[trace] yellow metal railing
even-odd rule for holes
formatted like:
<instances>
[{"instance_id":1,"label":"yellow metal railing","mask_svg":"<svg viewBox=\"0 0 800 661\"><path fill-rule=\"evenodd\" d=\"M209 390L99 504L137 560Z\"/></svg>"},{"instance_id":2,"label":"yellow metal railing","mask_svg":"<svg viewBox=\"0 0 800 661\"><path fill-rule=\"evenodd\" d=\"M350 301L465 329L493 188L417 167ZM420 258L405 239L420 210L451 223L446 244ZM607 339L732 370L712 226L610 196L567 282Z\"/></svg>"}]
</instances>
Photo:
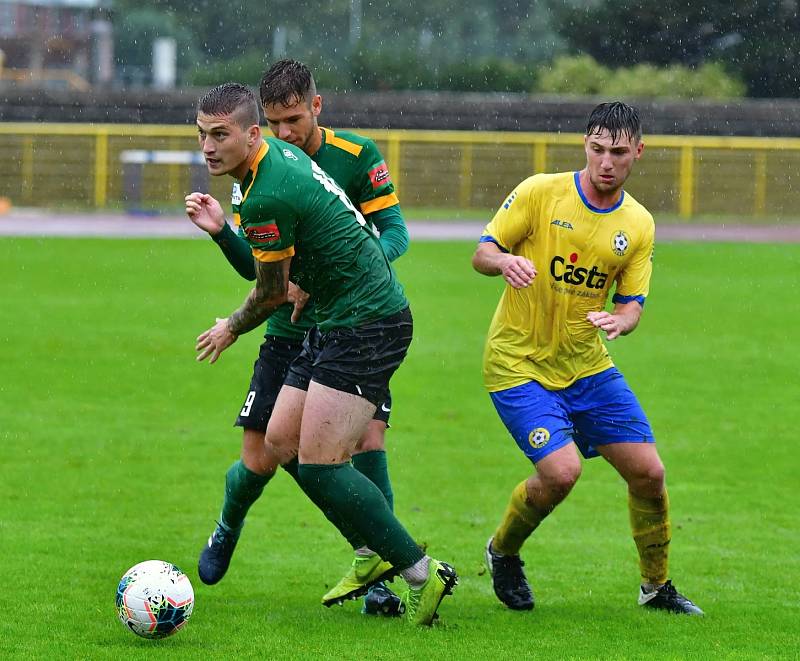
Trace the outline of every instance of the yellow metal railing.
<instances>
[{"instance_id":1,"label":"yellow metal railing","mask_svg":"<svg viewBox=\"0 0 800 661\"><path fill-rule=\"evenodd\" d=\"M731 218L797 220L800 207L800 139L663 136L645 136L645 153L625 188L655 214L676 216L687 221L698 216L720 215ZM355 130L374 139L385 156L403 206L494 209L517 183L532 173L581 169L585 161L580 134L388 130ZM0 123L0 158L3 165L0 194L21 206L125 207L132 197L124 184L120 153L130 149L179 151L197 149L194 126ZM191 181L188 165L143 165L135 200L150 207L179 207ZM209 180L210 192L225 198L232 184L227 176Z\"/></svg>"},{"instance_id":2,"label":"yellow metal railing","mask_svg":"<svg viewBox=\"0 0 800 661\"><path fill-rule=\"evenodd\" d=\"M90 83L78 74L68 69L49 68L41 69L11 68L3 68L0 61L0 79L12 80L21 83L61 82L68 86L70 89L82 92L88 92L91 88Z\"/></svg>"}]
</instances>

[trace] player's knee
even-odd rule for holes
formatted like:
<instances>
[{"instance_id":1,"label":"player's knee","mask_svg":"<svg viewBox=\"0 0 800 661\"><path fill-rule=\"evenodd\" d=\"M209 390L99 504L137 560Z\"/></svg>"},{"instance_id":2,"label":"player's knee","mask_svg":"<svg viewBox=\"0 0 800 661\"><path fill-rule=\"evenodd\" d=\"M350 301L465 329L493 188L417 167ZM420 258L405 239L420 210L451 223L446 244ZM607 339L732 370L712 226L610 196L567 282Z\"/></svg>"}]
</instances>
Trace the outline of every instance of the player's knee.
<instances>
[{"instance_id":1,"label":"player's knee","mask_svg":"<svg viewBox=\"0 0 800 661\"><path fill-rule=\"evenodd\" d=\"M665 481L665 469L663 464L658 460L651 468L648 472L648 480L655 484L663 485Z\"/></svg>"},{"instance_id":2,"label":"player's knee","mask_svg":"<svg viewBox=\"0 0 800 661\"><path fill-rule=\"evenodd\" d=\"M275 459L276 464L285 464L292 460L297 454L297 449L299 441L298 439L291 438L287 435L278 433L269 429L268 430L264 440L264 452L268 454Z\"/></svg>"},{"instance_id":3,"label":"player's knee","mask_svg":"<svg viewBox=\"0 0 800 661\"><path fill-rule=\"evenodd\" d=\"M385 450L385 445L382 437L377 439L368 437L365 437L360 440L355 449L354 454L372 451L381 451Z\"/></svg>"},{"instance_id":4,"label":"player's knee","mask_svg":"<svg viewBox=\"0 0 800 661\"><path fill-rule=\"evenodd\" d=\"M649 486L655 492L660 493L663 491L665 480L665 469L663 463L660 461L655 461L646 467L640 479L643 483Z\"/></svg>"},{"instance_id":5,"label":"player's knee","mask_svg":"<svg viewBox=\"0 0 800 661\"><path fill-rule=\"evenodd\" d=\"M245 466L251 471L260 475L273 475L276 471L281 462L279 457L266 444L262 435L259 444L244 444L242 449L241 458Z\"/></svg>"},{"instance_id":6,"label":"player's knee","mask_svg":"<svg viewBox=\"0 0 800 661\"><path fill-rule=\"evenodd\" d=\"M385 450L385 431L386 427L385 423L373 421L368 427L364 434L356 446L355 453L374 451L381 451Z\"/></svg>"},{"instance_id":7,"label":"player's knee","mask_svg":"<svg viewBox=\"0 0 800 661\"><path fill-rule=\"evenodd\" d=\"M563 463L555 467L551 467L543 477L543 481L546 485L548 489L559 501L567 496L581 475L581 465L579 461L573 462Z\"/></svg>"},{"instance_id":8,"label":"player's knee","mask_svg":"<svg viewBox=\"0 0 800 661\"><path fill-rule=\"evenodd\" d=\"M665 469L663 463L659 460L655 460L641 467L629 481L629 486L632 492L643 497L658 497L663 493L665 482Z\"/></svg>"}]
</instances>

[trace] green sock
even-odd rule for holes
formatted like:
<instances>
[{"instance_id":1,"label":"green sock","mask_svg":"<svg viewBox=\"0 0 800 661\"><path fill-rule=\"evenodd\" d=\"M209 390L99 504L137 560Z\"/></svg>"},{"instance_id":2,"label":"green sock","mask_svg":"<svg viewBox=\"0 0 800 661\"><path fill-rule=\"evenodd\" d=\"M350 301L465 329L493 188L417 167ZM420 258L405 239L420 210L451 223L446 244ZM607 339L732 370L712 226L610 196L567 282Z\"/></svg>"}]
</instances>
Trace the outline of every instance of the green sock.
<instances>
[{"instance_id":1,"label":"green sock","mask_svg":"<svg viewBox=\"0 0 800 661\"><path fill-rule=\"evenodd\" d=\"M367 546L398 569L408 568L423 558L423 553L389 508L386 499L376 485L348 463L334 465L300 464L298 471L299 478L310 498L324 511L329 508L361 534Z\"/></svg>"},{"instance_id":2,"label":"green sock","mask_svg":"<svg viewBox=\"0 0 800 661\"><path fill-rule=\"evenodd\" d=\"M346 539L353 549L357 549L366 545L362 537L348 522L337 515L336 512L328 508L319 507L325 516L337 529ZM282 467L293 477L301 489L312 501L316 503L300 479L298 473L299 464L296 457Z\"/></svg>"},{"instance_id":3,"label":"green sock","mask_svg":"<svg viewBox=\"0 0 800 661\"><path fill-rule=\"evenodd\" d=\"M355 468L373 482L380 490L383 494L391 510L393 511L393 492L388 472L387 457L385 450L373 450L352 455L352 462Z\"/></svg>"},{"instance_id":4,"label":"green sock","mask_svg":"<svg viewBox=\"0 0 800 661\"><path fill-rule=\"evenodd\" d=\"M221 516L221 523L232 531L237 532L241 529L250 506L259 498L264 488L273 475L260 475L248 469L240 459L227 470L225 496Z\"/></svg>"}]
</instances>

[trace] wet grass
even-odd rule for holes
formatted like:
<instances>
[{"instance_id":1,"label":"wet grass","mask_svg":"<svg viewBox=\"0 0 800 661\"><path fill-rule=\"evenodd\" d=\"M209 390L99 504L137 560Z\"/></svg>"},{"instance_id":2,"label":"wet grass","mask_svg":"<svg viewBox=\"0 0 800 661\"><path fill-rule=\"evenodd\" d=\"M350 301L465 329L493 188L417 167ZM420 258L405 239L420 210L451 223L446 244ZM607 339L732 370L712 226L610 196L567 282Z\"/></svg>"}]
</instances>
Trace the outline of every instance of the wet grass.
<instances>
[{"instance_id":1,"label":"wet grass","mask_svg":"<svg viewBox=\"0 0 800 661\"><path fill-rule=\"evenodd\" d=\"M318 598L349 564L348 547L284 474L276 477L252 511L230 573L218 587L203 586L196 577L196 558L218 511L225 471L238 453L239 434L231 425L246 388L259 339L256 332L243 338L214 366L194 363L194 336L242 300L249 286L228 269L210 242L1 239L0 244L0 467L0 554L2 564L0 657L5 658L250 658L305 659L654 658L788 658L796 656L798 615L797 438L800 245L669 244L658 248L653 288L640 329L609 347L649 414L667 467L673 510L672 578L709 613L704 620L648 614L635 605L637 570L621 481L599 459L588 463L573 494L527 543L523 556L539 602L533 613L512 613L497 603L482 565L482 547L495 525L511 489L529 470L502 428L480 383L482 341L502 283L475 275L470 268L471 243L417 243L397 265L415 312L416 336L409 358L393 382L394 406L389 452L398 512L411 531L461 572L461 586L441 607L441 624L431 631L408 630L398 622L361 617L356 603L327 611ZM117 580L131 565L148 558L168 559L188 571L196 590L196 611L188 627L173 638L154 643L135 638L117 622L113 602Z\"/></svg>"}]
</instances>

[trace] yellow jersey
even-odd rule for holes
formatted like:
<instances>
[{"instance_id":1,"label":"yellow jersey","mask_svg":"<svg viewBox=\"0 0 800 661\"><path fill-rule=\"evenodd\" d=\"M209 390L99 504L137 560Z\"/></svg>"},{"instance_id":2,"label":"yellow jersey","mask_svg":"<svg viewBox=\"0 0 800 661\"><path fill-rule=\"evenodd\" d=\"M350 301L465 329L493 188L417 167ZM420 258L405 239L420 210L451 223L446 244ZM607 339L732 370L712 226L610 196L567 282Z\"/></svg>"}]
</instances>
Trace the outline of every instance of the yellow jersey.
<instances>
[{"instance_id":1,"label":"yellow jersey","mask_svg":"<svg viewBox=\"0 0 800 661\"><path fill-rule=\"evenodd\" d=\"M501 250L528 258L537 269L537 275L530 286L518 290L507 284L490 325L483 360L484 383L489 391L501 391L533 380L550 390L564 389L580 378L601 372L613 365L597 329L586 318L588 312L604 310L611 286L615 284L614 302L637 300L643 305L649 291L655 230L652 215L626 192L613 207L601 210L591 205L581 190L578 172L534 175L519 184L502 205L484 231L481 240L494 242Z\"/></svg>"}]
</instances>

